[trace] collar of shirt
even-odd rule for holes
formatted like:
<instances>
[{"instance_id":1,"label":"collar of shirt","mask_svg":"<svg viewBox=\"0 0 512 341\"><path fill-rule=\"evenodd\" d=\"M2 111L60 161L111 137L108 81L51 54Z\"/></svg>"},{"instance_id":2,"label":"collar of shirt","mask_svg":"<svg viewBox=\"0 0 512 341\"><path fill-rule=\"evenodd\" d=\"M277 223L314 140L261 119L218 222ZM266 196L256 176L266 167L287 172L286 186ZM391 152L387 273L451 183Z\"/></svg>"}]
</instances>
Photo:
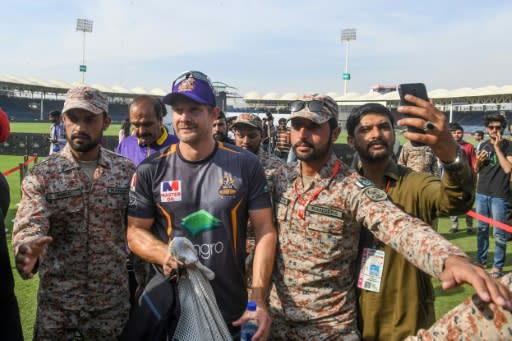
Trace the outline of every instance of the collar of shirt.
<instances>
[{"instance_id":1,"label":"collar of shirt","mask_svg":"<svg viewBox=\"0 0 512 341\"><path fill-rule=\"evenodd\" d=\"M68 164L63 166L62 171L67 171L75 168L79 168L79 165L77 161L73 156L71 152L71 148L69 144L66 144L62 151L59 153L61 157L63 157L68 160ZM107 152L104 148L100 146L98 161L98 166L109 169L112 165L112 161Z\"/></svg>"},{"instance_id":2,"label":"collar of shirt","mask_svg":"<svg viewBox=\"0 0 512 341\"><path fill-rule=\"evenodd\" d=\"M319 173L315 175L311 184L317 184L323 186L327 186L331 179L332 173L333 167L334 169L335 164L338 159L333 151L330 158L326 164L322 168ZM300 178L301 172L301 161L299 161L296 166L295 171L293 175L292 181ZM302 181L299 181L299 188L303 191L302 185ZM345 167L342 163L341 168ZM342 173L341 170L338 174Z\"/></svg>"}]
</instances>

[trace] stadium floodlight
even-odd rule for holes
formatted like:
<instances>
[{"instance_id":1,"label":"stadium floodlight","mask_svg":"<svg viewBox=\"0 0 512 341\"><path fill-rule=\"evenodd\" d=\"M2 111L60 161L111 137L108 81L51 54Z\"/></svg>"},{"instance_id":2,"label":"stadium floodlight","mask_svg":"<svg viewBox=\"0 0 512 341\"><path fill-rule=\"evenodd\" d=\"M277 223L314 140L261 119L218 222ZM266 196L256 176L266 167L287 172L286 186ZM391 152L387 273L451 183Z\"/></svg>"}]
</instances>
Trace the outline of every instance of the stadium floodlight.
<instances>
[{"instance_id":1,"label":"stadium floodlight","mask_svg":"<svg viewBox=\"0 0 512 341\"><path fill-rule=\"evenodd\" d=\"M92 20L84 19L77 19L76 26L76 31L80 31L83 32L83 39L82 60L82 64L81 64L79 69L82 74L82 83L84 83L85 77L86 68L85 61L85 34L86 32L90 33L92 32L93 22Z\"/></svg>"},{"instance_id":2,"label":"stadium floodlight","mask_svg":"<svg viewBox=\"0 0 512 341\"><path fill-rule=\"evenodd\" d=\"M341 42L346 44L346 48L345 61L345 67L343 76L344 82L344 97L347 93L347 90L348 80L350 80L350 75L348 72L349 50L351 40L356 40L356 29L350 28L352 29L343 29L341 32Z\"/></svg>"}]
</instances>

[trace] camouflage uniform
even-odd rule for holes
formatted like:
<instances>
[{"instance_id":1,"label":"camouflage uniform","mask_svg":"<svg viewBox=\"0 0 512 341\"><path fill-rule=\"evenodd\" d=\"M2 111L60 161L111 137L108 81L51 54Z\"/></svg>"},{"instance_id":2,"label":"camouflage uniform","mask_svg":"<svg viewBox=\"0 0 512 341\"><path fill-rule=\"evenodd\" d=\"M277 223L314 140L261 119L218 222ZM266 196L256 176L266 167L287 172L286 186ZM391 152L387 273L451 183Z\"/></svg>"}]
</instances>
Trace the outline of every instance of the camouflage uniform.
<instances>
[{"instance_id":1,"label":"camouflage uniform","mask_svg":"<svg viewBox=\"0 0 512 341\"><path fill-rule=\"evenodd\" d=\"M274 155L266 152L260 147L258 151L257 156L261 163L263 167L268 186L269 186L269 192L272 193L274 188L273 183L273 179L274 173L285 163L281 159ZM249 220L247 228L247 239L246 249L248 256L246 260L246 270L249 287L250 285L252 275L251 270L255 244L255 236L253 228L251 223Z\"/></svg>"},{"instance_id":2,"label":"camouflage uniform","mask_svg":"<svg viewBox=\"0 0 512 341\"><path fill-rule=\"evenodd\" d=\"M453 309L446 314L440 319L428 330L420 330L416 336L412 336L406 339L407 341L420 340L476 340L512 340L512 313L504 309L500 308L493 303L485 303L475 294ZM512 290L512 272L499 279L502 283Z\"/></svg>"},{"instance_id":3,"label":"camouflage uniform","mask_svg":"<svg viewBox=\"0 0 512 341\"><path fill-rule=\"evenodd\" d=\"M263 167L265 174L271 193L273 192L273 176L277 169L283 165L285 162L273 154L266 152L260 147L258 151L257 155Z\"/></svg>"},{"instance_id":4,"label":"camouflage uniform","mask_svg":"<svg viewBox=\"0 0 512 341\"><path fill-rule=\"evenodd\" d=\"M119 335L127 319L129 310L127 273L125 267L126 255L126 212L128 201L129 183L135 167L129 160L105 149L100 149L97 167L92 182L73 157L68 143L60 153L54 154L34 167L30 174L23 180L22 187L23 195L16 216L13 232L13 246L16 254L21 243L47 235L54 238L39 261L40 284L38 295L38 304L34 338L38 340L69 340L78 332L90 340L113 340Z\"/></svg>"},{"instance_id":5,"label":"camouflage uniform","mask_svg":"<svg viewBox=\"0 0 512 341\"><path fill-rule=\"evenodd\" d=\"M399 158L397 163L400 165L403 165L410 168L416 172L420 172L429 173L440 177L440 169L437 162L437 157L433 152L430 146L420 146L416 147L412 145L410 141L404 144L400 153Z\"/></svg>"},{"instance_id":6,"label":"camouflage uniform","mask_svg":"<svg viewBox=\"0 0 512 341\"><path fill-rule=\"evenodd\" d=\"M279 234L278 251L276 257L276 267L273 274L273 285L270 296L270 312L273 320L272 339L296 340L358 340L355 282L355 263L358 252L361 224L365 226L381 240L404 254L408 260L436 278L442 272L445 259L450 255L466 256L463 251L448 242L436 233L426 224L404 213L390 202L384 192L374 187L372 183L342 165L341 170L330 181L337 159L333 153L330 159L307 188L303 188L300 173L300 164L283 166L275 175L275 203ZM299 217L298 196L309 197L318 186L324 186L318 197L306 206L304 220Z\"/></svg>"}]
</instances>

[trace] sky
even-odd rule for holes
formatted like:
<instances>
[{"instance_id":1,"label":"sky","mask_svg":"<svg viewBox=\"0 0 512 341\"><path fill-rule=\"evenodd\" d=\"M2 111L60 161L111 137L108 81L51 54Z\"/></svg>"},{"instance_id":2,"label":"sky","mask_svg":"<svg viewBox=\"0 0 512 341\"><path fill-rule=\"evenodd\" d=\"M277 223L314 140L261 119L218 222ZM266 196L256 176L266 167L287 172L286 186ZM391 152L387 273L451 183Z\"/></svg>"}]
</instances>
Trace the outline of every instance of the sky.
<instances>
[{"instance_id":1,"label":"sky","mask_svg":"<svg viewBox=\"0 0 512 341\"><path fill-rule=\"evenodd\" d=\"M185 70L199 70L208 74L213 81L225 82L243 96L252 90L264 94L271 92L321 93L334 92L342 95L346 47L340 40L341 29L353 28L357 29L357 39L350 43L348 92L366 93L376 84L391 85L408 82L424 82L429 90L455 88L512 85L512 1L444 1L292 0L117 0L59 1L2 0L0 27L0 74L70 82L81 81L79 66L82 61L83 33L75 31L77 17L93 20L93 32L85 35L86 84L120 85L129 89L137 87L169 89L175 77Z\"/></svg>"}]
</instances>

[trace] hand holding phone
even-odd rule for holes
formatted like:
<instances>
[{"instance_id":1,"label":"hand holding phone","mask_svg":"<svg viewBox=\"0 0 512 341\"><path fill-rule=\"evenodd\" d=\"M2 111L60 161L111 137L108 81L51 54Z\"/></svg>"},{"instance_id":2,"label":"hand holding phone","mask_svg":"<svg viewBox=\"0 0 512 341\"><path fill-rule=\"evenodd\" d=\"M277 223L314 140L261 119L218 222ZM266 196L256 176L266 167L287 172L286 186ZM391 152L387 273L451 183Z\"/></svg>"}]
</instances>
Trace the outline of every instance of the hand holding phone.
<instances>
[{"instance_id":1,"label":"hand holding phone","mask_svg":"<svg viewBox=\"0 0 512 341\"><path fill-rule=\"evenodd\" d=\"M398 84L398 91L400 98L400 105L403 106L415 106L415 105L405 100L405 95L409 94L429 102L427 91L425 85L422 83L409 83L407 84ZM424 130L416 127L407 126L408 133L409 132L424 134L425 132ZM424 144L419 142L411 141L413 146L423 146ZM409 114L405 114L406 117L417 117Z\"/></svg>"}]
</instances>

